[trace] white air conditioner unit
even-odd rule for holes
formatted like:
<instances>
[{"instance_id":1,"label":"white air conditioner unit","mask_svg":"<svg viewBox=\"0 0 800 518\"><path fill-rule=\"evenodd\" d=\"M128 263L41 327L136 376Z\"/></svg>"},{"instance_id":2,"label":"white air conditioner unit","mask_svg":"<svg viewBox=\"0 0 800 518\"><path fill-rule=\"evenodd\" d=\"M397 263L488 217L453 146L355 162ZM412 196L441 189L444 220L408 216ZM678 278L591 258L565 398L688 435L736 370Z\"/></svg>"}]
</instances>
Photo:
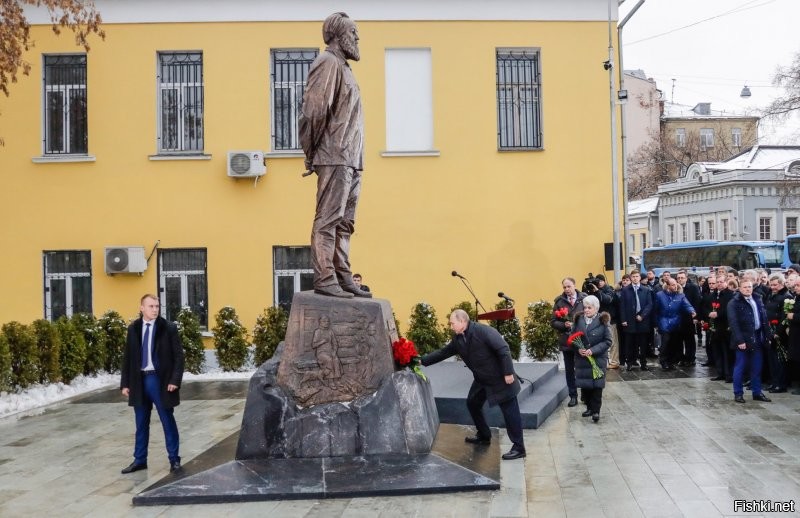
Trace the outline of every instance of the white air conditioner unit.
<instances>
[{"instance_id":1,"label":"white air conditioner unit","mask_svg":"<svg viewBox=\"0 0 800 518\"><path fill-rule=\"evenodd\" d=\"M260 151L229 151L227 159L227 176L237 178L250 178L262 176L266 173L266 167L264 163L264 154Z\"/></svg>"},{"instance_id":2,"label":"white air conditioner unit","mask_svg":"<svg viewBox=\"0 0 800 518\"><path fill-rule=\"evenodd\" d=\"M142 274L147 268L147 262L144 247L127 247L122 246L118 247L105 247L105 272L110 275L124 273L129 273Z\"/></svg>"}]
</instances>

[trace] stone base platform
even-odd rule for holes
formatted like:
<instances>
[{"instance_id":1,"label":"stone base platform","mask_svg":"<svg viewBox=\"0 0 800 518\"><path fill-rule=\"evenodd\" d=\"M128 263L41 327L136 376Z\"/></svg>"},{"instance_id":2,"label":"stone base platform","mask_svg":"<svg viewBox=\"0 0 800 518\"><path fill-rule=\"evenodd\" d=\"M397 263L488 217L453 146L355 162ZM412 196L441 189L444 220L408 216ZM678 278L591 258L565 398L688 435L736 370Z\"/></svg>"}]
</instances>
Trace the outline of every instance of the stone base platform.
<instances>
[{"instance_id":1,"label":"stone base platform","mask_svg":"<svg viewBox=\"0 0 800 518\"><path fill-rule=\"evenodd\" d=\"M185 464L181 472L168 475L133 499L133 505L170 505L320 498L336 498L437 493L500 489L500 457L497 430L493 431L494 439L491 445L472 446L464 442L464 437L473 433L470 428L454 425L441 425L430 455L374 455L358 457L300 458L233 461L239 434L233 434L216 446Z\"/></svg>"},{"instance_id":2,"label":"stone base platform","mask_svg":"<svg viewBox=\"0 0 800 518\"><path fill-rule=\"evenodd\" d=\"M524 429L538 428L569 394L563 372L559 372L557 363L514 363L514 369L523 380L522 389L518 397ZM472 425L473 423L466 406L466 397L473 380L472 372L461 361L447 361L423 368L431 385L441 423ZM488 424L493 427L506 427L499 407L490 407L486 404L484 410Z\"/></svg>"}]
</instances>

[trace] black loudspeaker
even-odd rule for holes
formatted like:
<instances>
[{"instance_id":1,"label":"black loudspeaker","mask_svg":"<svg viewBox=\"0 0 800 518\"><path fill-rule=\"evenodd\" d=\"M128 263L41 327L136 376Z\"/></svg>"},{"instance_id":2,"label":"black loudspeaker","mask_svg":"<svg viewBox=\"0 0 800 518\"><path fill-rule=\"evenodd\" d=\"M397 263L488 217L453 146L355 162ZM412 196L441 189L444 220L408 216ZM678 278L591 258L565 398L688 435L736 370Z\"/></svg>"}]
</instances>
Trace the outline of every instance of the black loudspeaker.
<instances>
[{"instance_id":1,"label":"black loudspeaker","mask_svg":"<svg viewBox=\"0 0 800 518\"><path fill-rule=\"evenodd\" d=\"M613 261L613 243L607 242L609 243L604 243L604 251L605 263L604 268L606 271L610 271L614 270ZM623 256L622 243L619 243L619 268L617 269L624 270L623 261Z\"/></svg>"}]
</instances>

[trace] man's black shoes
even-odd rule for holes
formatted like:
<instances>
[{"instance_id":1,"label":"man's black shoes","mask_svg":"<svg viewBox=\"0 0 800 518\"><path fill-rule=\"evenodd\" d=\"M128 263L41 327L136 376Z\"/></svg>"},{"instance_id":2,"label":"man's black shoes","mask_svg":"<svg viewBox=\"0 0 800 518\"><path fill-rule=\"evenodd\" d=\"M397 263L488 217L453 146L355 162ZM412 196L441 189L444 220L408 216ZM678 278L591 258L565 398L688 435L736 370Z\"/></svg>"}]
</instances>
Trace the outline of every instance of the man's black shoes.
<instances>
[{"instance_id":1,"label":"man's black shoes","mask_svg":"<svg viewBox=\"0 0 800 518\"><path fill-rule=\"evenodd\" d=\"M593 413L592 411L587 409L587 410L582 413L582 417L588 417L592 415Z\"/></svg>"},{"instance_id":2,"label":"man's black shoes","mask_svg":"<svg viewBox=\"0 0 800 518\"><path fill-rule=\"evenodd\" d=\"M147 464L137 464L135 461L128 466L122 469L121 472L123 474L127 474L135 472L140 470L144 470L147 469Z\"/></svg>"},{"instance_id":3,"label":"man's black shoes","mask_svg":"<svg viewBox=\"0 0 800 518\"><path fill-rule=\"evenodd\" d=\"M723 376L717 376L712 378L711 377L711 381L721 381L725 380L725 377Z\"/></svg>"},{"instance_id":4,"label":"man's black shoes","mask_svg":"<svg viewBox=\"0 0 800 518\"><path fill-rule=\"evenodd\" d=\"M181 470L181 464L179 460L175 461L171 461L170 464L170 472L175 472Z\"/></svg>"},{"instance_id":5,"label":"man's black shoes","mask_svg":"<svg viewBox=\"0 0 800 518\"><path fill-rule=\"evenodd\" d=\"M745 401L742 395L737 395L736 397L735 395L734 401L738 403L745 403Z\"/></svg>"},{"instance_id":6,"label":"man's black shoes","mask_svg":"<svg viewBox=\"0 0 800 518\"><path fill-rule=\"evenodd\" d=\"M592 418L593 422L597 423L599 421L600 417L599 413L594 413L593 415L592 413Z\"/></svg>"},{"instance_id":7,"label":"man's black shoes","mask_svg":"<svg viewBox=\"0 0 800 518\"><path fill-rule=\"evenodd\" d=\"M568 403L568 407L573 407L577 405L577 397L575 396L571 396L569 401Z\"/></svg>"},{"instance_id":8,"label":"man's black shoes","mask_svg":"<svg viewBox=\"0 0 800 518\"><path fill-rule=\"evenodd\" d=\"M760 394L755 394L752 396L753 400L757 401L766 402L770 402L773 401L762 393Z\"/></svg>"},{"instance_id":9,"label":"man's black shoes","mask_svg":"<svg viewBox=\"0 0 800 518\"><path fill-rule=\"evenodd\" d=\"M485 438L478 435L474 436L469 436L464 438L466 443L475 444L487 445L491 443L491 438Z\"/></svg>"},{"instance_id":10,"label":"man's black shoes","mask_svg":"<svg viewBox=\"0 0 800 518\"><path fill-rule=\"evenodd\" d=\"M646 365L642 365L641 370L642 371L651 371L652 369L645 364Z\"/></svg>"},{"instance_id":11,"label":"man's black shoes","mask_svg":"<svg viewBox=\"0 0 800 518\"><path fill-rule=\"evenodd\" d=\"M512 447L512 448L509 452L502 455L502 460L513 460L522 458L526 457L526 453L524 450L520 450Z\"/></svg>"}]
</instances>

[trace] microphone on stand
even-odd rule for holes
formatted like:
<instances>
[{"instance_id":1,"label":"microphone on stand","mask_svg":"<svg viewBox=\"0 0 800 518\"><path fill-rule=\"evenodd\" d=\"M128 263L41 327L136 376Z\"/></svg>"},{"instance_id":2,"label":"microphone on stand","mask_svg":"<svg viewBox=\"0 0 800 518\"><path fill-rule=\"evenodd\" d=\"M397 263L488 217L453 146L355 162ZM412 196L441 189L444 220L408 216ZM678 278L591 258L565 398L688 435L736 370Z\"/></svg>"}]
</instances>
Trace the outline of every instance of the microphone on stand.
<instances>
[{"instance_id":1,"label":"microphone on stand","mask_svg":"<svg viewBox=\"0 0 800 518\"><path fill-rule=\"evenodd\" d=\"M451 273L452 276L461 278L462 279L466 279L465 277L459 274L458 273L457 271L453 270Z\"/></svg>"},{"instance_id":2,"label":"microphone on stand","mask_svg":"<svg viewBox=\"0 0 800 518\"><path fill-rule=\"evenodd\" d=\"M498 292L498 297L500 297L513 304L515 300L507 296L502 292Z\"/></svg>"}]
</instances>

